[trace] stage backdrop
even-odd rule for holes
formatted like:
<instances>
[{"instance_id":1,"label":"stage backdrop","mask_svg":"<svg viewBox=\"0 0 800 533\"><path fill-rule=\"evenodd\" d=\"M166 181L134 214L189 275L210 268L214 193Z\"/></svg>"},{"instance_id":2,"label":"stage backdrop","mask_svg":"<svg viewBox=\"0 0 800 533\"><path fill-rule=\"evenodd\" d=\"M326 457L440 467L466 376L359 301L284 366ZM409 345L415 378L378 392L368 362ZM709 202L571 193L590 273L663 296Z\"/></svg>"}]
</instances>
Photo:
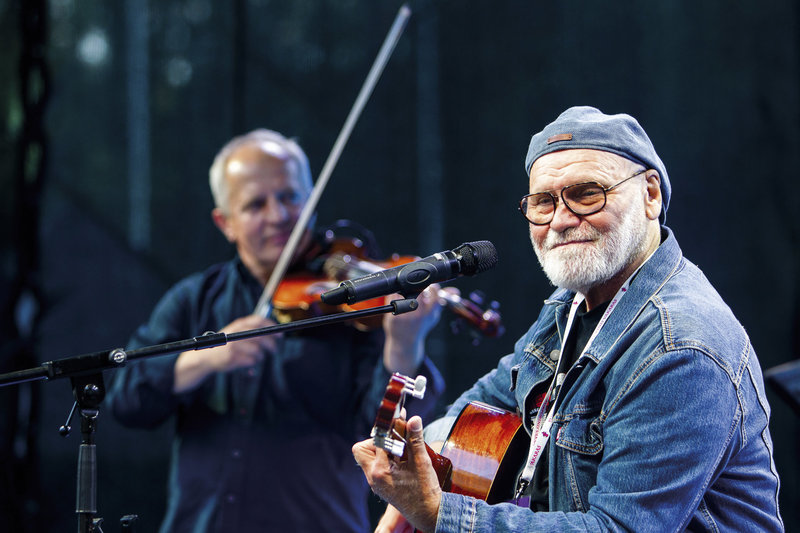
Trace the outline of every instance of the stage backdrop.
<instances>
[{"instance_id":1,"label":"stage backdrop","mask_svg":"<svg viewBox=\"0 0 800 533\"><path fill-rule=\"evenodd\" d=\"M674 191L667 220L688 258L700 266L747 328L764 369L797 359L799 195L794 193L798 167L798 9L794 0L745 0L738 2L536 2L482 0L411 3L413 14L334 171L318 210L321 224L349 218L371 228L385 253L426 255L484 238L496 244L500 264L489 272L453 283L466 294L476 289L498 302L507 333L475 345L470 335L453 335L446 315L427 346L448 380L447 402L491 368L528 327L551 288L538 267L516 204L528 187L523 163L529 137L570 105L593 105L608 113L627 112L637 117L650 135L669 172ZM101 2L53 0L46 4L43 41L49 99L42 115L23 110L18 93L23 75L18 67L32 32L20 25L22 2L0 2L0 23L9 46L3 47L0 86L6 120L3 154L5 299L18 304L5 319L32 326L36 359L44 361L123 345L166 288L183 276L230 257L233 251L211 223L207 171L216 151L230 136L263 126L296 138L308 153L315 176L321 170L400 4L367 0L305 2L184 0ZM65 379L27 388L12 432L34 420L33 440L16 441L16 452L34 459L17 510L31 531L62 531L73 527L78 428L66 439L58 435L73 401ZM141 531L154 531L163 511L171 427L149 432L122 428L101 408L97 438L100 512L112 532L122 514L139 514ZM782 510L788 531L800 528L797 415L769 390L776 464L782 476ZM42 124L43 175L32 205L13 204L23 120ZM17 214L35 207L36 235L14 239ZM26 304L19 304L20 257L35 257Z\"/></svg>"}]
</instances>

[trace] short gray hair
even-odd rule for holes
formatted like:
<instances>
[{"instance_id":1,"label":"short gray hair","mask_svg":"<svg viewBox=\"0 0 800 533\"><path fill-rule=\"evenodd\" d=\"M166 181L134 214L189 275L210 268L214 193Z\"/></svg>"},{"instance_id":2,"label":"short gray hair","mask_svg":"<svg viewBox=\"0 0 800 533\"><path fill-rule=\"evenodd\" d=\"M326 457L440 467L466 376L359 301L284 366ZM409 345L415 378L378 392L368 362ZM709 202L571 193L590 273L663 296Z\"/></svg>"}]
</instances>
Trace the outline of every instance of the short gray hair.
<instances>
[{"instance_id":1,"label":"short gray hair","mask_svg":"<svg viewBox=\"0 0 800 533\"><path fill-rule=\"evenodd\" d=\"M234 151L240 147L251 143L270 142L276 144L286 151L289 156L297 163L300 182L312 190L312 184L310 168L306 154L295 140L287 138L276 131L260 128L239 136L235 137L225 144L216 156L209 171L209 182L215 206L225 211L227 209L228 189L225 177L225 168L229 158Z\"/></svg>"}]
</instances>

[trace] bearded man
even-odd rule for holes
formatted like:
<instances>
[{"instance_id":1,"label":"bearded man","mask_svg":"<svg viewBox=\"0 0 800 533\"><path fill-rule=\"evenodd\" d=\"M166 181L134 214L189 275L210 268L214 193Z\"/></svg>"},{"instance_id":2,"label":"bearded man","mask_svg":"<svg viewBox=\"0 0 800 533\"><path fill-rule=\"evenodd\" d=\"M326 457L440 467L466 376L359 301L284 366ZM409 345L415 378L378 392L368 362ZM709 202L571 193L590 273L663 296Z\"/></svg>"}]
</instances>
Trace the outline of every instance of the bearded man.
<instances>
[{"instance_id":1,"label":"bearded man","mask_svg":"<svg viewBox=\"0 0 800 533\"><path fill-rule=\"evenodd\" d=\"M700 270L684 257L673 233L664 223L672 189L665 167L640 124L628 114L607 115L592 107L571 107L531 139L526 159L529 189L519 207L530 226L531 243L543 269L557 290L547 299L531 329L515 344L515 349L450 407L446 416L427 427L427 441L441 445L463 408L475 400L518 413L532 445L516 479L514 501L494 504L460 494L441 491L424 446L421 419L412 416L407 425L407 456L400 461L364 440L352 449L373 490L390 504L376 532L403 532L410 524L425 532L526 531L784 531L778 508L779 479L773 462L768 407L760 366L746 332Z\"/></svg>"}]
</instances>

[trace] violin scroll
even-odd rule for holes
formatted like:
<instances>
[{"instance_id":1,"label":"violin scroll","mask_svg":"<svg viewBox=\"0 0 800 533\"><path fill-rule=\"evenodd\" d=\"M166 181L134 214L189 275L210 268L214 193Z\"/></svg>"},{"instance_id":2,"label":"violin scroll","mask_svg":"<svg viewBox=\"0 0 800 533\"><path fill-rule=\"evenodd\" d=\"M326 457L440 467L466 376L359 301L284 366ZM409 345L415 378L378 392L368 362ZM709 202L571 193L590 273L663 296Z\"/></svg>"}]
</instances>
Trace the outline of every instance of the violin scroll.
<instances>
[{"instance_id":1,"label":"violin scroll","mask_svg":"<svg viewBox=\"0 0 800 533\"><path fill-rule=\"evenodd\" d=\"M473 336L473 344L478 344L481 337L495 338L503 335L505 331L499 311L499 305L498 301L491 301L487 305L485 295L480 291L474 291L466 298L441 290L438 297L448 300L446 304L457 317L450 324L452 332L457 334L461 332L465 323L473 329L469 330Z\"/></svg>"}]
</instances>

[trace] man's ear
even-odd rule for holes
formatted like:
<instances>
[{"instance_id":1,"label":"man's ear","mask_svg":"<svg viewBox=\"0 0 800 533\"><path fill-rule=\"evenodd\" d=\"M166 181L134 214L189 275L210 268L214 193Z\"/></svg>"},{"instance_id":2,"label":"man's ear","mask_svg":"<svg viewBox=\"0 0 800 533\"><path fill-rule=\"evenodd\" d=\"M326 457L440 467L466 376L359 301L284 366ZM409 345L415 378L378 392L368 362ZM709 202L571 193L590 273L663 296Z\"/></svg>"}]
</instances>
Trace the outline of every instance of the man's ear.
<instances>
[{"instance_id":1,"label":"man's ear","mask_svg":"<svg viewBox=\"0 0 800 533\"><path fill-rule=\"evenodd\" d=\"M647 171L646 178L646 196L645 201L646 215L650 220L654 220L658 219L662 208L662 198L660 186L660 177L657 171L652 169Z\"/></svg>"},{"instance_id":2,"label":"man's ear","mask_svg":"<svg viewBox=\"0 0 800 533\"><path fill-rule=\"evenodd\" d=\"M212 219L215 224L223 234L228 241L235 244L235 236L227 217L221 208L215 207L211 213Z\"/></svg>"}]
</instances>

